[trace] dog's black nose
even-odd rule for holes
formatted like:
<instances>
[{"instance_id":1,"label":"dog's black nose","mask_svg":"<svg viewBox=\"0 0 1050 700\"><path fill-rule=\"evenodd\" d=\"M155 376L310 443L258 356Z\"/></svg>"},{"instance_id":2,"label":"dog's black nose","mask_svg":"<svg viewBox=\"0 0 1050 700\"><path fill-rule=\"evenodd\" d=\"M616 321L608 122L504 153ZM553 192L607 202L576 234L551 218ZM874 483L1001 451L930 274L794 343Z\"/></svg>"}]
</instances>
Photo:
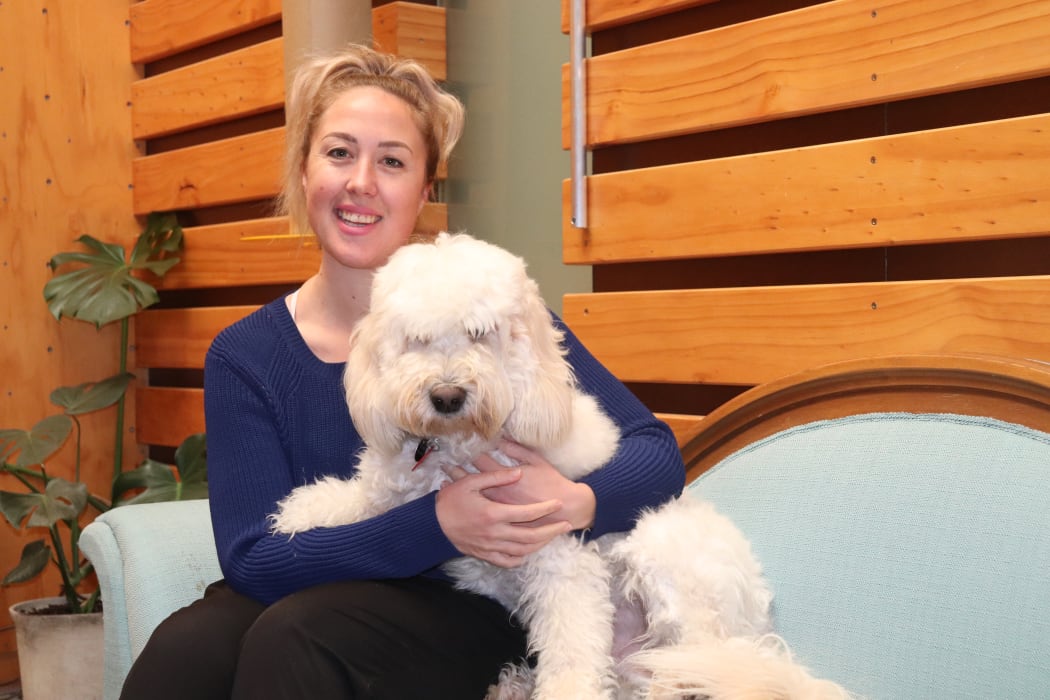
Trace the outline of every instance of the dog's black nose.
<instances>
[{"instance_id":1,"label":"dog's black nose","mask_svg":"<svg viewBox=\"0 0 1050 700\"><path fill-rule=\"evenodd\" d=\"M452 414L458 412L462 407L466 398L466 391L461 388L452 386L444 386L433 389L430 394L430 399L432 404L436 411L443 414Z\"/></svg>"}]
</instances>

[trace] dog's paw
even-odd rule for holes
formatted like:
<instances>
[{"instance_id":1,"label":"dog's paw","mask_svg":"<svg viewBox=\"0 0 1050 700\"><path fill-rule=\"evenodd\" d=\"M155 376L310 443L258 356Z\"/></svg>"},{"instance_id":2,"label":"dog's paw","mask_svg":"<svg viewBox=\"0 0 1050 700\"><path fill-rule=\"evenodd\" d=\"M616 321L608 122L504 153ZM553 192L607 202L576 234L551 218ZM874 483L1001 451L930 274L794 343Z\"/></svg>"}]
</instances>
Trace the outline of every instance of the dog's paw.
<instances>
[{"instance_id":1,"label":"dog's paw","mask_svg":"<svg viewBox=\"0 0 1050 700\"><path fill-rule=\"evenodd\" d=\"M317 526L316 517L316 509L308 492L301 487L294 490L277 504L277 511L269 516L271 533L293 535L310 529Z\"/></svg>"},{"instance_id":2,"label":"dog's paw","mask_svg":"<svg viewBox=\"0 0 1050 700\"><path fill-rule=\"evenodd\" d=\"M501 670L497 684L490 687L484 700L531 700L533 687L533 673L531 667L526 663L508 664Z\"/></svg>"}]
</instances>

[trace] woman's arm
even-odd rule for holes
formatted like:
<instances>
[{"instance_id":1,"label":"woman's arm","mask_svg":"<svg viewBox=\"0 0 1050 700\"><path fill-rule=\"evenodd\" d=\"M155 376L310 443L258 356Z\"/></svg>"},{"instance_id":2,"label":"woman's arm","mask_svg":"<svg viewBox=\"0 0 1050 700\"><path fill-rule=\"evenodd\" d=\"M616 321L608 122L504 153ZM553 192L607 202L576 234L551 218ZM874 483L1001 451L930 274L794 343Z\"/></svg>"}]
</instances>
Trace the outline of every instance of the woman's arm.
<instances>
[{"instance_id":1,"label":"woman's arm","mask_svg":"<svg viewBox=\"0 0 1050 700\"><path fill-rule=\"evenodd\" d=\"M643 509L656 507L681 494L685 481L685 468L674 434L666 424L661 421L590 353L559 318L555 321L564 331L568 358L582 390L596 398L602 407L618 426L621 433L620 445L612 460L600 469L584 477L581 482L589 486L595 494L596 508L591 534L596 537L611 532L625 531L631 528Z\"/></svg>"},{"instance_id":2,"label":"woman's arm","mask_svg":"<svg viewBox=\"0 0 1050 700\"><path fill-rule=\"evenodd\" d=\"M225 577L236 590L267 603L302 588L335 580L403 577L419 574L458 554L436 520L434 493L361 523L300 533L292 537L270 534L268 516L275 511L276 503L298 485L311 481L319 474L308 471L319 467L296 455L307 449L342 454L347 470L340 475L349 477L361 442L338 433L351 432L339 384L329 390L322 386L298 386L284 376L276 381L233 347L217 342L207 356L205 374L205 406L209 446L209 492L219 560ZM302 393L312 398L302 403L328 406L326 411L318 408L315 416L304 418L297 409L294 419L314 424L308 428L289 426L285 410L286 397ZM349 430L326 430L333 422L338 411Z\"/></svg>"}]
</instances>

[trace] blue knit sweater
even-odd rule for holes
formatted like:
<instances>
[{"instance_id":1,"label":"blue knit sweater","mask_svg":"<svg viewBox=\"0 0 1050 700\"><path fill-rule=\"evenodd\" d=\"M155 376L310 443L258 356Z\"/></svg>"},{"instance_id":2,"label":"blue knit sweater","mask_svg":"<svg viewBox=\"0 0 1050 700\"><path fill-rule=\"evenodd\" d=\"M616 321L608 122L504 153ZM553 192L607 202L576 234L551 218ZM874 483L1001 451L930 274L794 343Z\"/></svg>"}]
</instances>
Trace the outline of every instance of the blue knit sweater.
<instances>
[{"instance_id":1,"label":"blue knit sweater","mask_svg":"<svg viewBox=\"0 0 1050 700\"><path fill-rule=\"evenodd\" d=\"M211 511L221 569L233 589L268 604L296 590L335 580L393 578L440 574L436 567L460 554L438 526L434 492L367 521L340 527L313 530L290 537L269 534L267 516L275 511L275 504L295 487L327 474L350 476L363 445L346 409L342 381L344 363L324 363L309 350L281 297L221 332L208 351L205 367L205 402ZM622 445L611 463L584 479L596 495L597 507L592 536L629 529L642 508L656 506L682 491L685 471L673 435L566 330L568 358L584 391L595 396L621 429Z\"/></svg>"}]
</instances>

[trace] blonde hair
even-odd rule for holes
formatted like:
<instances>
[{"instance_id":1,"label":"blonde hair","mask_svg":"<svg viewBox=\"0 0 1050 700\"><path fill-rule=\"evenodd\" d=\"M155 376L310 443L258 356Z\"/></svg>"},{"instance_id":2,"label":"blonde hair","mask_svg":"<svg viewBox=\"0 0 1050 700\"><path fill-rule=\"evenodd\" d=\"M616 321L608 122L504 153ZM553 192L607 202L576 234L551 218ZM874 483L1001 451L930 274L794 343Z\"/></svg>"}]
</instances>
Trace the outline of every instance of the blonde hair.
<instances>
[{"instance_id":1,"label":"blonde hair","mask_svg":"<svg viewBox=\"0 0 1050 700\"><path fill-rule=\"evenodd\" d=\"M447 161L462 132L465 112L462 102L441 87L421 64L413 60L391 55L354 43L338 53L314 58L298 68L293 79L287 102L286 152L283 190L277 202L278 213L288 214L291 232L302 234L310 232L302 181L302 175L316 127L325 111L348 89L361 86L377 87L403 100L409 107L426 145L426 185L432 184L440 163Z\"/></svg>"}]
</instances>

